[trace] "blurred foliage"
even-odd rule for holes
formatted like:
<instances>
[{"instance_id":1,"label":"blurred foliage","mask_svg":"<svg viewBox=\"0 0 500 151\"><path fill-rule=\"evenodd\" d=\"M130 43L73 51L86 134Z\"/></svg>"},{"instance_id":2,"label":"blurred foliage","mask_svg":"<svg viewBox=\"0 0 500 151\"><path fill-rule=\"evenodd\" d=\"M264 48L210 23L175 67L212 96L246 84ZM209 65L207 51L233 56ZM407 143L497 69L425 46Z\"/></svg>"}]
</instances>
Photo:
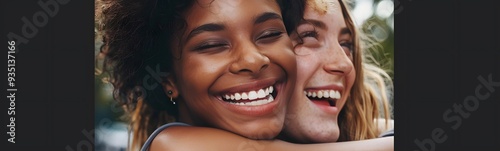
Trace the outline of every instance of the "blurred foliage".
<instances>
[{"instance_id":1,"label":"blurred foliage","mask_svg":"<svg viewBox=\"0 0 500 151\"><path fill-rule=\"evenodd\" d=\"M353 15L354 19L358 25L360 30L364 36L361 39L363 40L365 48L364 48L373 58L373 63L377 65L383 69L394 79L394 75L393 71L394 67L394 21L394 14L393 12L394 8L392 0L358 0L356 1L348 0L348 3L353 10L351 11Z\"/></svg>"}]
</instances>

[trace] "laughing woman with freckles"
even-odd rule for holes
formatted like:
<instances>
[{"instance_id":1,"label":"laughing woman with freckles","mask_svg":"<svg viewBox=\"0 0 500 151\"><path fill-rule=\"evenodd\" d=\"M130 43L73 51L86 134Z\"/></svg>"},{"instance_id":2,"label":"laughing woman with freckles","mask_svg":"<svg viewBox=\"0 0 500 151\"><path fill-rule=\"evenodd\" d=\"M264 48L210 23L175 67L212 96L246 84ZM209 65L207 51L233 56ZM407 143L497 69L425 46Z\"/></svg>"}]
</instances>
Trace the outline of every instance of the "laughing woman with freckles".
<instances>
[{"instance_id":1,"label":"laughing woman with freckles","mask_svg":"<svg viewBox=\"0 0 500 151\"><path fill-rule=\"evenodd\" d=\"M263 0L213 0L183 1L153 0L148 1L120 0L104 0L99 2L97 16L100 20L104 44L100 53L105 56L104 68L111 76L115 98L123 104L128 114L133 135L133 141L130 150L138 150L142 145L142 150L243 150L247 149L270 150L351 150L362 149L359 144L370 146L370 150L385 150L388 146L379 146L380 141L386 143L387 139L339 143L309 144L296 144L274 139L282 130L285 120L286 107L294 90L297 73L295 55L292 49L292 43L287 33L294 30L297 22L300 18L303 6L291 5L297 1ZM156 83L163 87L153 87Z\"/></svg>"},{"instance_id":2,"label":"laughing woman with freckles","mask_svg":"<svg viewBox=\"0 0 500 151\"><path fill-rule=\"evenodd\" d=\"M380 136L392 136L393 121L389 118L391 117L386 89L390 91L392 84L391 79L385 71L378 67L366 62L367 55L361 47L360 34L356 29L346 5L342 0L306 0L306 4L303 21L298 25L297 30L290 35L294 44L294 48L297 58L297 67L298 71L296 87L296 91L288 106L287 119L281 138L290 142L303 143L317 143L360 140L376 138Z\"/></svg>"}]
</instances>

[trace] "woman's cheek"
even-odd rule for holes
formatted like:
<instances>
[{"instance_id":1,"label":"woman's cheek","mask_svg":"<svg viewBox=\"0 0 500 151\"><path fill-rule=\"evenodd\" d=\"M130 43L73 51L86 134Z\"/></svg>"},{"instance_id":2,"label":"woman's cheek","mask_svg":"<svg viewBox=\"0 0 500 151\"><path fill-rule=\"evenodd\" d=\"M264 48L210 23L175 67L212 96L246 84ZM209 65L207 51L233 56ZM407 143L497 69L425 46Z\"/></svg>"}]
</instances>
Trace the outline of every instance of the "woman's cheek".
<instances>
[{"instance_id":1,"label":"woman's cheek","mask_svg":"<svg viewBox=\"0 0 500 151\"><path fill-rule=\"evenodd\" d=\"M317 66L317 62L314 60L315 59L310 57L314 55L309 55L307 56L298 56L296 57L297 61L297 84L300 85L304 85L305 81L310 77L311 77L314 72L313 71L316 67Z\"/></svg>"}]
</instances>

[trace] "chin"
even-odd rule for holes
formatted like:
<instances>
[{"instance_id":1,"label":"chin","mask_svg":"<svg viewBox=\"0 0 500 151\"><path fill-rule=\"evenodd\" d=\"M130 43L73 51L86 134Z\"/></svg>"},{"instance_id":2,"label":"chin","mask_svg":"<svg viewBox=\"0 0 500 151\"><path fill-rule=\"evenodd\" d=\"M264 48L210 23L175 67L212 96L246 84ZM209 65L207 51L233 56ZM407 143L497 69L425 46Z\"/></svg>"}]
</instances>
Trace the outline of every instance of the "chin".
<instances>
[{"instance_id":1,"label":"chin","mask_svg":"<svg viewBox=\"0 0 500 151\"><path fill-rule=\"evenodd\" d=\"M284 118L275 118L271 119L264 119L243 125L238 125L238 134L242 135L244 137L257 140L266 140L273 139L280 133L283 128L283 124Z\"/></svg>"},{"instance_id":2,"label":"chin","mask_svg":"<svg viewBox=\"0 0 500 151\"><path fill-rule=\"evenodd\" d=\"M257 140L269 140L273 139L278 135L280 131L278 130L260 130L262 131L258 131L254 133L252 133L247 136L244 136L250 139Z\"/></svg>"},{"instance_id":3,"label":"chin","mask_svg":"<svg viewBox=\"0 0 500 151\"><path fill-rule=\"evenodd\" d=\"M308 122L308 124L301 124L301 127L289 128L284 132L287 133L286 137L291 141L295 143L309 144L314 143L327 143L336 142L340 136L340 132L339 128L335 122L327 122L323 121L312 122Z\"/></svg>"},{"instance_id":4,"label":"chin","mask_svg":"<svg viewBox=\"0 0 500 151\"><path fill-rule=\"evenodd\" d=\"M310 137L309 138L309 143L325 143L336 142L338 140L339 136L339 132L338 128L336 129L330 130L325 132L321 132L316 135L314 134L309 136L312 136Z\"/></svg>"}]
</instances>

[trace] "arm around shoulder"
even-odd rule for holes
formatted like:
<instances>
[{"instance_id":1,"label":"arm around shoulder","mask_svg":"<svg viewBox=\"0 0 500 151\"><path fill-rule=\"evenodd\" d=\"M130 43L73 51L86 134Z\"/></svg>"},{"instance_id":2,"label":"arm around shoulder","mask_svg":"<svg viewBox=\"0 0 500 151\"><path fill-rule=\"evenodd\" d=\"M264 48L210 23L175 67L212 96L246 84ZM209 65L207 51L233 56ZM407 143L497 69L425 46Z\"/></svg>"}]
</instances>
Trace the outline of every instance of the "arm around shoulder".
<instances>
[{"instance_id":1,"label":"arm around shoulder","mask_svg":"<svg viewBox=\"0 0 500 151\"><path fill-rule=\"evenodd\" d=\"M305 151L311 150L320 151L350 150L369 151L387 151L394 150L394 137L388 137L365 140L333 143L313 144L295 144L279 140L253 140L225 131L213 128L185 126L175 126L164 130L153 140L150 151L190 151L194 150L215 151L232 151L236 150L241 151Z\"/></svg>"},{"instance_id":2,"label":"arm around shoulder","mask_svg":"<svg viewBox=\"0 0 500 151\"><path fill-rule=\"evenodd\" d=\"M175 126L164 130L156 136L151 145L150 151L189 151L193 150L216 151L230 151L239 150L243 151L252 147L262 147L268 144L264 142L260 143L256 140L252 140L229 132L213 128L202 127L184 126Z\"/></svg>"}]
</instances>

